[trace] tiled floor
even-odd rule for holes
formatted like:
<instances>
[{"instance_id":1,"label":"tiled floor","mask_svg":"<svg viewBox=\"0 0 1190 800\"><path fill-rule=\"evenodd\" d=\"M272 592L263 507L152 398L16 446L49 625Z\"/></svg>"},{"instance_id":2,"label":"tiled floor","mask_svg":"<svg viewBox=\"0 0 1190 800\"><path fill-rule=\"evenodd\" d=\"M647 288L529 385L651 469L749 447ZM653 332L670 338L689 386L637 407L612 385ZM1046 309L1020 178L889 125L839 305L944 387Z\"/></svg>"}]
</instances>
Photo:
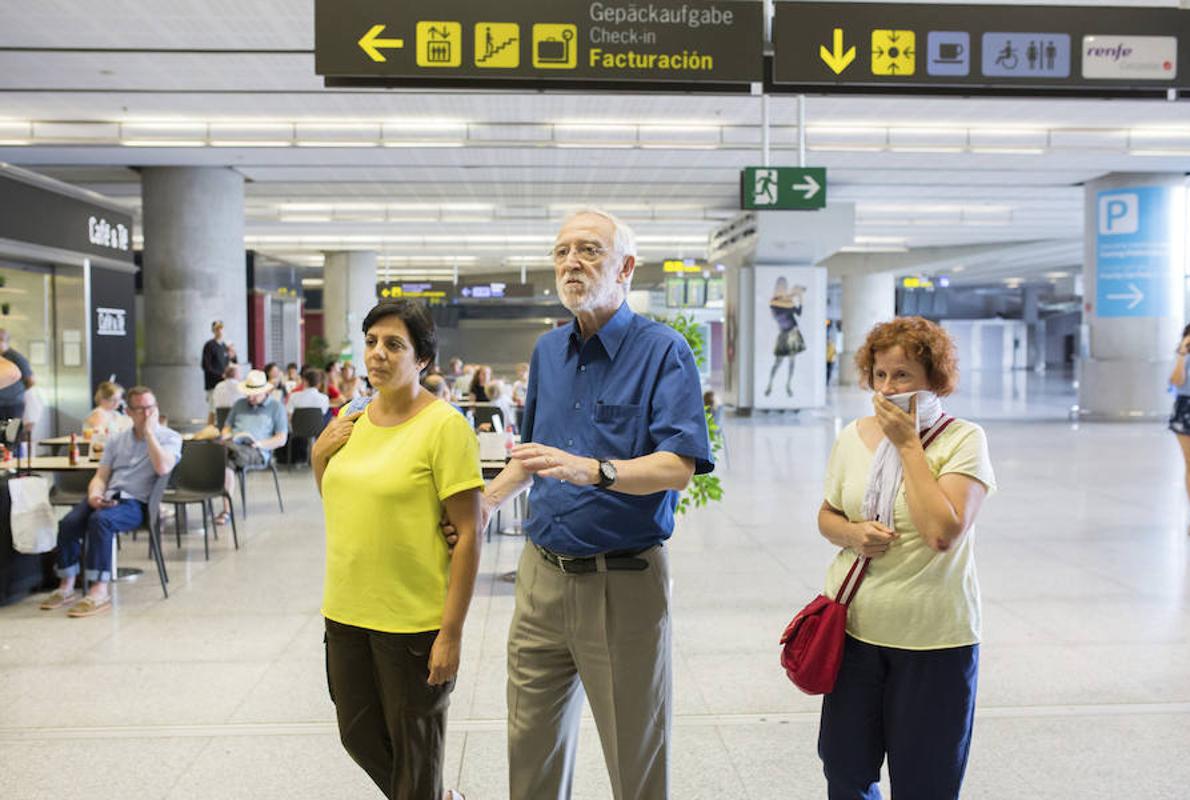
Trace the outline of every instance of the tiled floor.
<instances>
[{"instance_id":1,"label":"tiled floor","mask_svg":"<svg viewBox=\"0 0 1190 800\"><path fill-rule=\"evenodd\" d=\"M964 798L1186 798L1190 774L1190 593L1186 507L1178 448L1161 423L1070 425L1066 417L1075 395L1060 378L983 376L950 406L985 423L1001 486L978 522L978 560L985 605L985 631L976 732ZM200 536L189 535L180 551L167 540L172 596L164 601L152 575L118 588L118 608L111 615L83 621L37 610L35 597L0 610L0 797L13 800L100 791L109 798L369 798L379 796L339 746L325 684L318 610L322 567L321 511L308 474L282 475L288 514L278 515L264 476L253 476L251 513L236 553L225 536L204 563ZM724 464L725 502L683 518L671 543L676 677L674 799L823 798L824 786L815 751L818 700L797 693L778 669L776 639L791 613L816 592L832 552L813 528L823 466L839 421L832 412L728 418L729 463ZM498 576L514 566L523 541L498 535L484 550L481 581L468 622L461 679L453 699L447 769L452 782L475 800L505 798L503 651L513 589ZM610 799L594 728L583 728L575 798ZM854 390L832 391L833 407L848 415L864 412L866 399ZM147 567L144 541L124 547L121 563Z\"/></svg>"}]
</instances>

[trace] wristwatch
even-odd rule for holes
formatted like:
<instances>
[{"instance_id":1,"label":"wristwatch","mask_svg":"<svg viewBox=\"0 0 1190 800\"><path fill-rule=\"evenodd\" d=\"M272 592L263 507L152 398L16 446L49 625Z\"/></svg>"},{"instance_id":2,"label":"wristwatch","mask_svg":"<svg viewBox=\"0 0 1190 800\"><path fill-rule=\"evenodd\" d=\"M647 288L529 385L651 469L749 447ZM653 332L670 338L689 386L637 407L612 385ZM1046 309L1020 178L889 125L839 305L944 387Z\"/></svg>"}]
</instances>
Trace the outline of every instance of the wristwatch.
<instances>
[{"instance_id":1,"label":"wristwatch","mask_svg":"<svg viewBox=\"0 0 1190 800\"><path fill-rule=\"evenodd\" d=\"M598 463L598 473L599 479L597 484L598 488L605 489L609 488L617 481L617 471L611 461L607 460L600 460Z\"/></svg>"}]
</instances>

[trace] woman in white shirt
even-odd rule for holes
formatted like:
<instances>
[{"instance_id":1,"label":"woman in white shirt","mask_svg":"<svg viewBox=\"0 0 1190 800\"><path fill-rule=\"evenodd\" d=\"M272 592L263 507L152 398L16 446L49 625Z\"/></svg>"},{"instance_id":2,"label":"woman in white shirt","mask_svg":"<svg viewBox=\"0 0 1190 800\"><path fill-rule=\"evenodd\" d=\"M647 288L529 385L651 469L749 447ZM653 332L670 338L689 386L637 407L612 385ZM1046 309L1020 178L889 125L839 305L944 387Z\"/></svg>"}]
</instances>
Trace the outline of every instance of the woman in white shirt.
<instances>
[{"instance_id":1,"label":"woman in white shirt","mask_svg":"<svg viewBox=\"0 0 1190 800\"><path fill-rule=\"evenodd\" d=\"M122 386L117 383L106 381L101 381L98 386L94 395L95 407L83 422L83 428L103 434L112 435L132 427L132 420L120 411L123 400L124 390Z\"/></svg>"}]
</instances>

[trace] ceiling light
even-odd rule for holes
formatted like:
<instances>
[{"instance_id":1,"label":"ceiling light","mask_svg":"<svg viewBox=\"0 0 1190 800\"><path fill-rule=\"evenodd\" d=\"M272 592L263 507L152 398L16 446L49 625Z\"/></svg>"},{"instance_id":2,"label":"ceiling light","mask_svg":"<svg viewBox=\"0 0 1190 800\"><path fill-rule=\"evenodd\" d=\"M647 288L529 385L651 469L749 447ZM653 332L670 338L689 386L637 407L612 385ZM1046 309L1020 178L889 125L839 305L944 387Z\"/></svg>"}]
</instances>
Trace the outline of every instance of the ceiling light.
<instances>
[{"instance_id":1,"label":"ceiling light","mask_svg":"<svg viewBox=\"0 0 1190 800\"><path fill-rule=\"evenodd\" d=\"M300 281L303 288L321 288L324 284L324 279L320 278L304 278Z\"/></svg>"},{"instance_id":2,"label":"ceiling light","mask_svg":"<svg viewBox=\"0 0 1190 800\"><path fill-rule=\"evenodd\" d=\"M289 147L294 143L289 140L212 140L208 143L213 147L232 148L280 147Z\"/></svg>"},{"instance_id":3,"label":"ceiling light","mask_svg":"<svg viewBox=\"0 0 1190 800\"><path fill-rule=\"evenodd\" d=\"M207 142L199 140L154 140L145 139L141 140L120 140L121 146L136 147L205 147Z\"/></svg>"}]
</instances>

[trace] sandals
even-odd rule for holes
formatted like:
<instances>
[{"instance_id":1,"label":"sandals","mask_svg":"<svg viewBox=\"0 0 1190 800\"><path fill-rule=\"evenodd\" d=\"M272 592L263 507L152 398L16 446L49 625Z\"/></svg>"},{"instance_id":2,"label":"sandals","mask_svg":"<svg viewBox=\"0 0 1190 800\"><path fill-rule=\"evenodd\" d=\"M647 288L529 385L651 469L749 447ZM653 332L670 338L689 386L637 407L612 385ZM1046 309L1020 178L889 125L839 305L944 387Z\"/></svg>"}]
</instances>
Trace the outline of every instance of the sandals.
<instances>
[{"instance_id":1,"label":"sandals","mask_svg":"<svg viewBox=\"0 0 1190 800\"><path fill-rule=\"evenodd\" d=\"M50 594L38 607L42 610L55 610L75 600L79 595L78 590L72 589L65 593L59 589Z\"/></svg>"},{"instance_id":2,"label":"sandals","mask_svg":"<svg viewBox=\"0 0 1190 800\"><path fill-rule=\"evenodd\" d=\"M220 526L227 526L230 522L230 517L229 512L224 511L216 515L214 521L215 525Z\"/></svg>"},{"instance_id":3,"label":"sandals","mask_svg":"<svg viewBox=\"0 0 1190 800\"><path fill-rule=\"evenodd\" d=\"M113 607L110 594L106 597L98 600L90 596L85 597L78 603L71 607L67 613L69 617L79 618L92 616L109 611Z\"/></svg>"}]
</instances>

